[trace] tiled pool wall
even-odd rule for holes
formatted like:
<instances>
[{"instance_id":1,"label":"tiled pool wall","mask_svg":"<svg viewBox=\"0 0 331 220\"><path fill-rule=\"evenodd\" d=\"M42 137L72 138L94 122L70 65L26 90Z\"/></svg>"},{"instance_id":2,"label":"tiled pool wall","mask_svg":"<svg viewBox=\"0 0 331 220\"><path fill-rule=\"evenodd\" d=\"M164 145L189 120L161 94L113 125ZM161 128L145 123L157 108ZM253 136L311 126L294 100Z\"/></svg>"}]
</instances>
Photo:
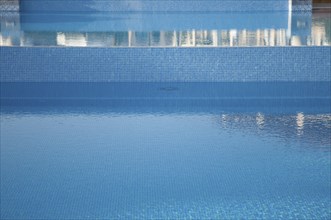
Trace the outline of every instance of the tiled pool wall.
<instances>
[{"instance_id":1,"label":"tiled pool wall","mask_svg":"<svg viewBox=\"0 0 331 220\"><path fill-rule=\"evenodd\" d=\"M308 11L312 10L312 0L292 0L292 10L295 11Z\"/></svg>"},{"instance_id":2,"label":"tiled pool wall","mask_svg":"<svg viewBox=\"0 0 331 220\"><path fill-rule=\"evenodd\" d=\"M310 10L312 5L312 0L241 0L235 2L231 0L171 0L173 1L164 0L103 0L27 0L22 1L16 0L1 0L0 7L0 11L15 11L20 10L24 12L44 12L57 11L66 12L71 11L82 12L105 11L154 11L215 11L257 11L290 10L288 9L299 10Z\"/></svg>"},{"instance_id":3,"label":"tiled pool wall","mask_svg":"<svg viewBox=\"0 0 331 220\"><path fill-rule=\"evenodd\" d=\"M231 48L131 48L85 48L81 47L71 48L37 47L0 47L0 55L2 59L0 82L248 82L256 82L287 81L304 82L331 81L330 65L331 51L330 47L257 47L247 48L243 47ZM123 11L128 12L136 10L143 11L172 11L199 10L204 11L263 10L289 10L291 1L285 0L257 0L253 1L243 0L237 2L213 0L199 1L182 0L174 1L117 1L87 0L83 1L77 0L73 1L55 0L50 1L44 0L26 0L20 2L20 10L24 12L75 11L85 12L94 11ZM292 0L292 4L310 13L311 1Z\"/></svg>"},{"instance_id":4,"label":"tiled pool wall","mask_svg":"<svg viewBox=\"0 0 331 220\"><path fill-rule=\"evenodd\" d=\"M0 3L0 13L6 11L19 11L20 7L19 9L19 4L20 0L1 0Z\"/></svg>"},{"instance_id":5,"label":"tiled pool wall","mask_svg":"<svg viewBox=\"0 0 331 220\"><path fill-rule=\"evenodd\" d=\"M226 48L92 48L76 47L72 48L36 47L0 47L0 55L2 59L1 72L1 82L237 82L288 81L292 82L305 81L331 81L331 47L248 47Z\"/></svg>"}]
</instances>

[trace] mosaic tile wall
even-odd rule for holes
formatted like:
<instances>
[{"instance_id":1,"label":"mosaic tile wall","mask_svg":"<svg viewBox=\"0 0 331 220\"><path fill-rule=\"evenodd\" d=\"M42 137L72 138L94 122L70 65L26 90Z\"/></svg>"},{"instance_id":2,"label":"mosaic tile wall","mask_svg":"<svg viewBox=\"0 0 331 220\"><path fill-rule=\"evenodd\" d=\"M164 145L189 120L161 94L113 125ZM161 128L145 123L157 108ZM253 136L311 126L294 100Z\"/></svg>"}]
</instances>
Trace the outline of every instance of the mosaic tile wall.
<instances>
[{"instance_id":1,"label":"mosaic tile wall","mask_svg":"<svg viewBox=\"0 0 331 220\"><path fill-rule=\"evenodd\" d=\"M19 11L19 0L0 0L0 12L3 11Z\"/></svg>"},{"instance_id":2,"label":"mosaic tile wall","mask_svg":"<svg viewBox=\"0 0 331 220\"><path fill-rule=\"evenodd\" d=\"M288 10L288 0L241 0L237 1L229 0L120 0L71 0L67 1L63 0L25 0L21 2L21 7L22 11L123 11L127 12L132 11L257 11L284 10Z\"/></svg>"},{"instance_id":3,"label":"mosaic tile wall","mask_svg":"<svg viewBox=\"0 0 331 220\"><path fill-rule=\"evenodd\" d=\"M312 9L312 0L292 0L292 10L295 11L311 11Z\"/></svg>"},{"instance_id":4,"label":"mosaic tile wall","mask_svg":"<svg viewBox=\"0 0 331 220\"><path fill-rule=\"evenodd\" d=\"M275 47L253 48L115 48L111 49L103 48L42 48L0 47L0 55L3 64L0 66L1 82L81 82L222 82L271 81L331 81L331 47Z\"/></svg>"}]
</instances>

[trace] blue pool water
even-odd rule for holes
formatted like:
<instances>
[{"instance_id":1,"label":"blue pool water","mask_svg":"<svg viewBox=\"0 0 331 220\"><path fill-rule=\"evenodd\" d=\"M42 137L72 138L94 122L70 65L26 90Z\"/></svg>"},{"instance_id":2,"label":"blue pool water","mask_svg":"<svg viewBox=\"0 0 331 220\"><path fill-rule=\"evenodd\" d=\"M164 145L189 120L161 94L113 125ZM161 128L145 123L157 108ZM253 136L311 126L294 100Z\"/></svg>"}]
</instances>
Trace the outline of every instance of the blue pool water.
<instances>
[{"instance_id":1,"label":"blue pool water","mask_svg":"<svg viewBox=\"0 0 331 220\"><path fill-rule=\"evenodd\" d=\"M330 87L328 82L270 83L251 83L48 83L1 83L1 219L64 219L154 218L235 219L240 218L263 219L330 219L330 192L331 113L330 106Z\"/></svg>"}]
</instances>

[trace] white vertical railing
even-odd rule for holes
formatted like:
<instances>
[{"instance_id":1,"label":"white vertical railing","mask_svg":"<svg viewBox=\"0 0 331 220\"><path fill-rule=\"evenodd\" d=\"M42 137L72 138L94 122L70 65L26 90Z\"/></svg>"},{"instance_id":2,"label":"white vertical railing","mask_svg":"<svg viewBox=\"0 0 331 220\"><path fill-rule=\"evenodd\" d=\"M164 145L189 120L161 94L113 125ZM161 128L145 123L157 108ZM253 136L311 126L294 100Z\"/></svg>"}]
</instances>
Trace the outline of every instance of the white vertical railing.
<instances>
[{"instance_id":1,"label":"white vertical railing","mask_svg":"<svg viewBox=\"0 0 331 220\"><path fill-rule=\"evenodd\" d=\"M286 33L287 43L289 44L291 37L292 21L292 4L293 4L292 0L289 0L289 4L288 17L288 27Z\"/></svg>"}]
</instances>

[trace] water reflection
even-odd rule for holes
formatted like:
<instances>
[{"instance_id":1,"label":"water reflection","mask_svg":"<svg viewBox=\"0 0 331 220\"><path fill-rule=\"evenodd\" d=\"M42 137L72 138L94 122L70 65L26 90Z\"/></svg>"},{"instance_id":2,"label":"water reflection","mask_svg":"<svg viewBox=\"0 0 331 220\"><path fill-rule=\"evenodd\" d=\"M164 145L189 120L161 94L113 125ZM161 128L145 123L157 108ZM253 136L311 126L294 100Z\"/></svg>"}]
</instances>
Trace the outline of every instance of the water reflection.
<instances>
[{"instance_id":1,"label":"water reflection","mask_svg":"<svg viewBox=\"0 0 331 220\"><path fill-rule=\"evenodd\" d=\"M330 86L329 82L307 83L309 82L275 83L249 83L244 83L92 83L1 83L1 119L28 117L36 116L41 118L56 117L63 118L77 116L96 118L121 116L126 117L150 116L157 117L166 116L171 118L191 116L204 117L210 129L215 129L219 132L224 132L230 135L235 134L240 137L250 135L259 139L264 138L269 139L274 138L291 147L294 143L330 151L331 141ZM198 132L200 127L196 127Z\"/></svg>"},{"instance_id":2,"label":"water reflection","mask_svg":"<svg viewBox=\"0 0 331 220\"><path fill-rule=\"evenodd\" d=\"M326 151L331 151L331 113L288 113L284 114L265 112L239 112L242 110L229 110L225 111L220 106L218 111L222 113L203 111L199 109L191 109L188 111L177 110L173 106L172 110L165 106L161 107L154 104L150 104L149 108L143 109L138 100L125 100L121 103L116 103L116 106L108 105L101 106L100 103L105 102L99 99L99 106L93 107L85 105L87 104L76 105L68 102L66 106L59 106L43 104L43 100L39 100L39 105L33 106L18 106L2 105L1 121L5 121L22 118L52 118L56 117L59 118L76 117L84 120L84 118L95 118L138 117L168 117L173 118L200 117L210 124L215 124L219 132L238 136L250 136L265 139L269 142L276 141L291 146L295 144L305 147L319 149ZM199 127L195 131L200 132ZM186 104L188 108L193 108ZM149 125L145 124L142 128ZM24 102L22 99L18 101Z\"/></svg>"},{"instance_id":3,"label":"water reflection","mask_svg":"<svg viewBox=\"0 0 331 220\"><path fill-rule=\"evenodd\" d=\"M301 112L297 114L296 120L297 128L297 132L298 136L299 136L303 134L304 125L304 121L305 117L303 113Z\"/></svg>"},{"instance_id":4,"label":"water reflection","mask_svg":"<svg viewBox=\"0 0 331 220\"><path fill-rule=\"evenodd\" d=\"M258 112L256 118L256 123L258 127L258 128L262 129L264 126L264 119L265 121L264 116L262 113Z\"/></svg>"},{"instance_id":5,"label":"water reflection","mask_svg":"<svg viewBox=\"0 0 331 220\"><path fill-rule=\"evenodd\" d=\"M48 46L113 47L225 47L248 46L326 46L330 45L330 24L331 19L329 13L294 12L289 15L282 13L268 15L264 14L247 14L189 15L162 15L141 15L137 14L131 15L110 15L106 14L70 16L66 15L56 16L52 15L47 19L41 15L31 15L15 13L1 13L1 22L0 46ZM273 18L260 21L269 15ZM195 15L198 21L193 20Z\"/></svg>"},{"instance_id":6,"label":"water reflection","mask_svg":"<svg viewBox=\"0 0 331 220\"><path fill-rule=\"evenodd\" d=\"M255 116L252 114L241 114L228 112L227 114L221 114L219 124L221 128L229 131L230 132L243 131L246 133L263 135L266 137L270 136L278 138L285 142L299 142L308 145L322 148L325 150L331 150L331 141L330 137L331 131L331 114L305 114L303 111L296 114L287 114L277 115L267 114L265 115L259 111Z\"/></svg>"}]
</instances>

